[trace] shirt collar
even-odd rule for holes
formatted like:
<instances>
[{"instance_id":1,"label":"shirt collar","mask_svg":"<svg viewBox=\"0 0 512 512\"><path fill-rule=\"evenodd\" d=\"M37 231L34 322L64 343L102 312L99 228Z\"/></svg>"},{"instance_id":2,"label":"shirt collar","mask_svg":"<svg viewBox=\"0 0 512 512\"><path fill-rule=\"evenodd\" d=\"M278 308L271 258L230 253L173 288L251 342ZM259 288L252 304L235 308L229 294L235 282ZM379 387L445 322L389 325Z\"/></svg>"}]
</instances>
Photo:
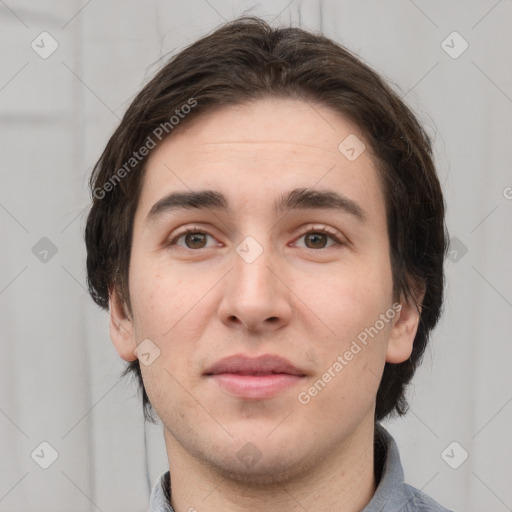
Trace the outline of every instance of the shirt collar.
<instances>
[{"instance_id":1,"label":"shirt collar","mask_svg":"<svg viewBox=\"0 0 512 512\"><path fill-rule=\"evenodd\" d=\"M168 470L167 472L163 474L155 484L151 493L150 500L149 512L174 512L174 509L171 507L169 499L170 487L170 475Z\"/></svg>"}]
</instances>

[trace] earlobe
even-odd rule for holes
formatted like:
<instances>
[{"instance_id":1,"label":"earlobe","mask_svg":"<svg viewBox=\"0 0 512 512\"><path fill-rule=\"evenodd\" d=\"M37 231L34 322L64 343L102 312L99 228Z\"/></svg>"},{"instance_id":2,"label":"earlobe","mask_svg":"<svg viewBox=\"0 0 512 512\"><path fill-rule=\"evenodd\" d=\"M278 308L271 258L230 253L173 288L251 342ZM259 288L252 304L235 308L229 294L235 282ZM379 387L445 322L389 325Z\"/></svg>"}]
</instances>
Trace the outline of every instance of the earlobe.
<instances>
[{"instance_id":1,"label":"earlobe","mask_svg":"<svg viewBox=\"0 0 512 512\"><path fill-rule=\"evenodd\" d=\"M391 331L386 352L386 362L396 364L406 361L411 355L420 319L421 307L408 301L402 300L400 309L396 314Z\"/></svg>"},{"instance_id":2,"label":"earlobe","mask_svg":"<svg viewBox=\"0 0 512 512\"><path fill-rule=\"evenodd\" d=\"M109 293L109 308L110 318L109 327L111 340L120 356L124 361L133 361L137 359L134 353L136 346L134 334L133 323L132 317L128 311L125 303L114 290Z\"/></svg>"}]
</instances>

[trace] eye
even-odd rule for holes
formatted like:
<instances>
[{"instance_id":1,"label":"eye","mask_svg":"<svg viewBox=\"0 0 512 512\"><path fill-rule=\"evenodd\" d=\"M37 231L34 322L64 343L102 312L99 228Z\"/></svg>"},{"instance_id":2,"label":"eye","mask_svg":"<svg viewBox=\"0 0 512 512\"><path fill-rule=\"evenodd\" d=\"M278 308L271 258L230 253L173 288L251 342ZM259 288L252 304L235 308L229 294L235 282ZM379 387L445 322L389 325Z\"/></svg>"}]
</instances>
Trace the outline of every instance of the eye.
<instances>
[{"instance_id":1,"label":"eye","mask_svg":"<svg viewBox=\"0 0 512 512\"><path fill-rule=\"evenodd\" d=\"M209 234L205 232L196 230L189 230L183 233L182 233L170 241L168 245L176 245L183 248L188 249L201 249L214 246L218 244L214 238ZM208 241L209 237L213 242L208 246Z\"/></svg>"},{"instance_id":2,"label":"eye","mask_svg":"<svg viewBox=\"0 0 512 512\"><path fill-rule=\"evenodd\" d=\"M304 245L296 243L297 246L310 249L324 249L330 247L334 245L342 245L342 242L336 233L326 228L322 228L320 229L316 229L303 234L298 240L304 239Z\"/></svg>"}]
</instances>

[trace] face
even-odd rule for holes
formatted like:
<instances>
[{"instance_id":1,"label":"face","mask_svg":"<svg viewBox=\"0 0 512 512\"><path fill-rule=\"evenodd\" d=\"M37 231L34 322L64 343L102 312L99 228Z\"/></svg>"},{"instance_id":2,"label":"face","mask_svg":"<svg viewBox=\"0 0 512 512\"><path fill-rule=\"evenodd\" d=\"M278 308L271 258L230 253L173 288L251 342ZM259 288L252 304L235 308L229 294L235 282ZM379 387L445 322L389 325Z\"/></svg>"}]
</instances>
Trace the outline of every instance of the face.
<instances>
[{"instance_id":1,"label":"face","mask_svg":"<svg viewBox=\"0 0 512 512\"><path fill-rule=\"evenodd\" d=\"M131 313L111 296L111 338L122 357L128 361L139 357L147 395L163 424L168 449L234 478L263 482L283 479L317 466L322 461L335 458L374 421L375 398L385 362L400 362L409 358L418 320L413 308L394 302L384 197L368 146L360 153L364 136L354 125L329 108L289 99L267 99L225 108L195 119L184 131L167 139L149 158L140 199L135 215L129 279Z\"/></svg>"}]
</instances>

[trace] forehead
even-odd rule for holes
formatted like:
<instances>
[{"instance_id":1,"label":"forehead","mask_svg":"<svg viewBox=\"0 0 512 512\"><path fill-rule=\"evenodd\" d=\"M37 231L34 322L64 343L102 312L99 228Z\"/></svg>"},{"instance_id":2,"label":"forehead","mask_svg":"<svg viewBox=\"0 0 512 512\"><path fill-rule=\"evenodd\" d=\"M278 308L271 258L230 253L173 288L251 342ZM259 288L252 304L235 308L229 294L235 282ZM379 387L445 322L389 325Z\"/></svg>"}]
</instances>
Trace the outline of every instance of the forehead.
<instances>
[{"instance_id":1,"label":"forehead","mask_svg":"<svg viewBox=\"0 0 512 512\"><path fill-rule=\"evenodd\" d=\"M202 144L202 151L216 152L221 149L219 145L233 145L228 151L250 150L252 145L268 146L268 151L272 150L271 144L277 145L293 154L311 155L312 158L318 157L318 152L329 153L337 158L340 154L339 145L349 135L364 139L359 128L345 117L325 105L297 99L269 97L227 106L218 106L201 113L190 121L184 120L184 125L176 135L172 135L165 140L161 148L169 147L180 139L185 143L192 138L195 144Z\"/></svg>"},{"instance_id":2,"label":"forehead","mask_svg":"<svg viewBox=\"0 0 512 512\"><path fill-rule=\"evenodd\" d=\"M155 202L173 191L208 190L219 190L229 201L254 208L265 203L271 196L276 197L297 188L316 188L335 190L350 198L368 203L371 208L382 206L383 200L376 169L363 135L357 126L330 108L302 100L267 98L243 104L217 108L198 115L165 140L151 154L147 162L140 203L138 209L147 214Z\"/></svg>"}]
</instances>

